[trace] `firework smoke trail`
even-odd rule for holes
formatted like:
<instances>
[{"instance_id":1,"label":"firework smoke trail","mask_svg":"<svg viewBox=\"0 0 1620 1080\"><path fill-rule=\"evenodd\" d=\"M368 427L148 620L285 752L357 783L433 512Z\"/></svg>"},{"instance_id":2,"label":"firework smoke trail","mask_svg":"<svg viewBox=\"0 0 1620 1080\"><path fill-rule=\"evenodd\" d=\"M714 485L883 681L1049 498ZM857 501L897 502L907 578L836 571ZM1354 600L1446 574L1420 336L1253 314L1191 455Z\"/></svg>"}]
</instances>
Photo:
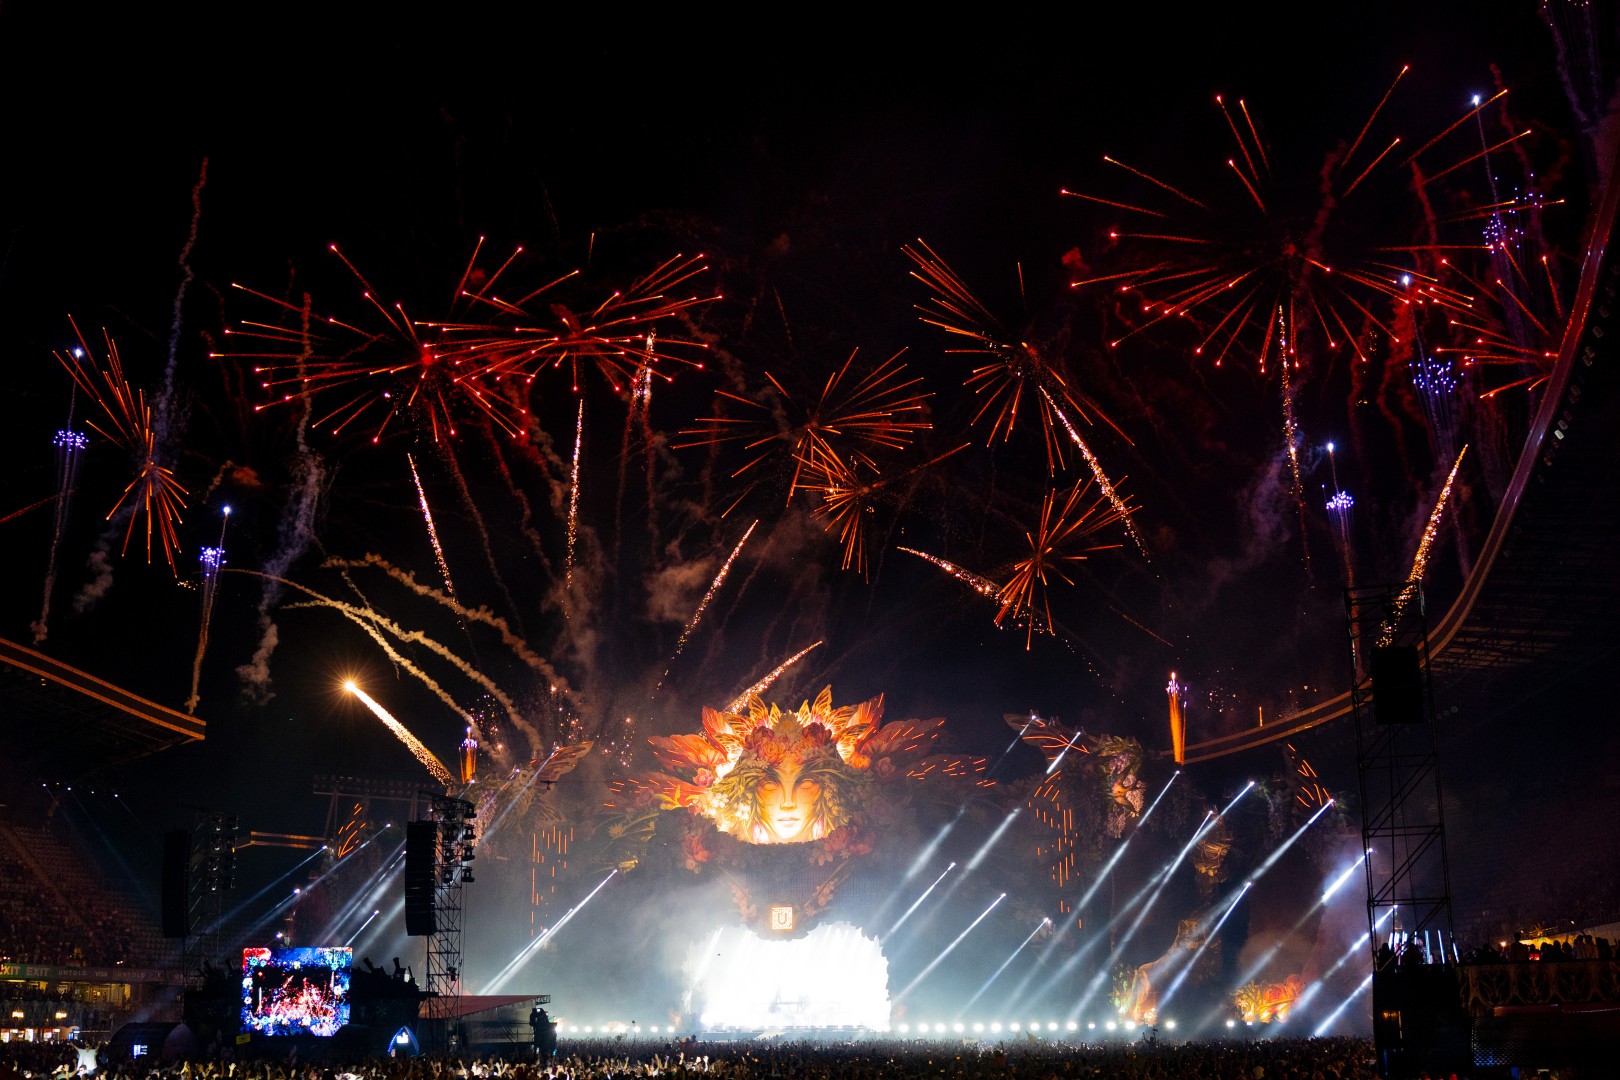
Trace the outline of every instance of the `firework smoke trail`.
<instances>
[{"instance_id":1,"label":"firework smoke trail","mask_svg":"<svg viewBox=\"0 0 1620 1080\"><path fill-rule=\"evenodd\" d=\"M1466 444L1460 451L1444 483L1421 536L1405 586L1400 593L1391 615L1385 625L1380 644L1386 645L1391 641L1406 606L1415 595L1420 584L1425 575L1432 545L1439 531L1444 509L1447 504L1460 466L1467 449Z\"/></svg>"},{"instance_id":2,"label":"firework smoke trail","mask_svg":"<svg viewBox=\"0 0 1620 1080\"><path fill-rule=\"evenodd\" d=\"M352 680L344 683L344 689L366 705L410 751L425 768L447 789L453 785L451 774L445 765L379 703L362 690Z\"/></svg>"},{"instance_id":3,"label":"firework smoke trail","mask_svg":"<svg viewBox=\"0 0 1620 1080\"><path fill-rule=\"evenodd\" d=\"M759 523L757 518L749 527L720 568L679 637L676 648L666 665L665 669L654 689L654 695L661 689L675 661L682 653L691 635L696 628L708 606L728 576L733 565Z\"/></svg>"},{"instance_id":4,"label":"firework smoke trail","mask_svg":"<svg viewBox=\"0 0 1620 1080\"><path fill-rule=\"evenodd\" d=\"M518 485L499 443L492 441L491 446L493 462L509 496L515 501L520 511L518 529L528 541L531 549L543 573L549 578L552 573L551 563L545 552L544 539L534 525L534 515L532 505L527 495Z\"/></svg>"},{"instance_id":5,"label":"firework smoke trail","mask_svg":"<svg viewBox=\"0 0 1620 1080\"><path fill-rule=\"evenodd\" d=\"M153 426L158 453L170 457L179 438L176 411L176 378L184 299L194 276L189 260L198 236L201 212L201 196L207 180L208 158L204 157L201 163L199 177L191 192L192 214L188 234L178 257L181 278L174 300L164 376L160 390L154 402Z\"/></svg>"},{"instance_id":6,"label":"firework smoke trail","mask_svg":"<svg viewBox=\"0 0 1620 1080\"><path fill-rule=\"evenodd\" d=\"M83 433L72 430L72 405L70 409L67 427L56 433L52 441L58 452L58 489L54 507L53 529L43 589L42 605L39 619L30 626L36 647L46 639L48 632L48 620L55 580L57 559L68 521L72 495L75 485L80 453L88 446L88 438Z\"/></svg>"},{"instance_id":7,"label":"firework smoke trail","mask_svg":"<svg viewBox=\"0 0 1620 1080\"><path fill-rule=\"evenodd\" d=\"M1462 461L1467 449L1466 444L1459 452L1449 473L1425 527L1407 579L1408 584L1417 584L1425 575L1431 546L1437 534L1443 511L1446 506Z\"/></svg>"},{"instance_id":8,"label":"firework smoke trail","mask_svg":"<svg viewBox=\"0 0 1620 1080\"><path fill-rule=\"evenodd\" d=\"M1286 450L1289 458L1294 497L1298 513L1303 562L1308 575L1312 571L1307 532L1307 520L1299 460L1299 426L1296 416L1287 320L1280 304L1276 313L1276 327L1279 343L1279 365L1283 415L1283 431Z\"/></svg>"},{"instance_id":9,"label":"firework smoke trail","mask_svg":"<svg viewBox=\"0 0 1620 1080\"><path fill-rule=\"evenodd\" d=\"M431 587L420 584L411 572L398 568L376 554L368 554L360 560L328 558L322 567L346 572L352 569L373 568L381 570L394 580L420 597L431 599L444 606L460 619L484 625L496 631L503 643L525 664L567 694L572 693L565 679L544 659L530 649L524 639L513 632L505 620L485 607L470 608L455 602L445 594Z\"/></svg>"},{"instance_id":10,"label":"firework smoke trail","mask_svg":"<svg viewBox=\"0 0 1620 1080\"><path fill-rule=\"evenodd\" d=\"M818 640L788 658L735 698L726 707L725 712L736 713L745 707L750 698L762 694L786 671L810 652L824 643Z\"/></svg>"},{"instance_id":11,"label":"firework smoke trail","mask_svg":"<svg viewBox=\"0 0 1620 1080\"><path fill-rule=\"evenodd\" d=\"M409 659L396 650L371 621L360 614L340 609L339 613L357 625L372 638L397 668L416 678L431 692L467 723L469 732L476 737L480 734L478 717L455 701L448 691L431 676L419 668ZM289 604L289 608L326 606L315 602Z\"/></svg>"},{"instance_id":12,"label":"firework smoke trail","mask_svg":"<svg viewBox=\"0 0 1620 1080\"><path fill-rule=\"evenodd\" d=\"M438 683L390 646L382 635L384 631L402 643L419 645L454 667L466 678L477 685L502 706L514 728L524 733L532 752L540 751L540 736L534 726L522 716L509 696L489 678L441 643L420 631L407 630L369 607L362 607L332 598L290 580L278 579L281 584L312 598L309 602L289 604L287 608L320 607L339 612L360 626L378 642L393 661L424 684L481 735L481 726L477 718L458 705ZM251 574L255 571L234 571Z\"/></svg>"},{"instance_id":13,"label":"firework smoke trail","mask_svg":"<svg viewBox=\"0 0 1620 1080\"><path fill-rule=\"evenodd\" d=\"M566 532L565 596L571 597L578 535L578 512L585 404L583 396L579 403L576 421L576 440L570 476L570 485ZM565 618L568 610L565 606Z\"/></svg>"},{"instance_id":14,"label":"firework smoke trail","mask_svg":"<svg viewBox=\"0 0 1620 1080\"><path fill-rule=\"evenodd\" d=\"M191 692L186 704L187 712L193 716L200 701L199 687L201 670L209 639L212 615L217 593L218 574L225 561L224 540L232 509L228 505L223 508L219 539L216 546L202 548L199 559L201 570L201 616L198 642L193 665Z\"/></svg>"},{"instance_id":15,"label":"firework smoke trail","mask_svg":"<svg viewBox=\"0 0 1620 1080\"><path fill-rule=\"evenodd\" d=\"M1134 523L1129 505L1103 471L1100 463L1067 414L1042 387L1041 393L1082 455L1099 487L1124 525L1133 542L1144 557L1151 558L1144 541Z\"/></svg>"},{"instance_id":16,"label":"firework smoke trail","mask_svg":"<svg viewBox=\"0 0 1620 1080\"><path fill-rule=\"evenodd\" d=\"M455 483L468 517L478 533L490 572L520 630L522 626L518 605L505 581L495 557L487 524L476 503L469 488L455 452L453 443L446 440L435 445L442 450L441 457ZM494 433L490 431L490 441L494 443Z\"/></svg>"},{"instance_id":17,"label":"firework smoke trail","mask_svg":"<svg viewBox=\"0 0 1620 1080\"><path fill-rule=\"evenodd\" d=\"M419 503L436 560L448 594L452 600L459 604L429 505L420 477L412 456L407 452L407 458L412 476L419 498Z\"/></svg>"},{"instance_id":18,"label":"firework smoke trail","mask_svg":"<svg viewBox=\"0 0 1620 1080\"><path fill-rule=\"evenodd\" d=\"M299 558L306 552L315 533L315 517L325 473L321 459L308 445L307 434L314 402L306 396L295 431L295 447L292 457L292 494L283 507L277 529L277 547L265 564L257 615L260 639L251 659L236 669L247 697L261 704L268 702L273 695L270 689L270 659L279 642L279 631L270 613L282 594L278 579L285 577ZM306 370L312 355L309 334L311 298L307 293L302 297L300 335L302 346L298 359L299 371Z\"/></svg>"}]
</instances>

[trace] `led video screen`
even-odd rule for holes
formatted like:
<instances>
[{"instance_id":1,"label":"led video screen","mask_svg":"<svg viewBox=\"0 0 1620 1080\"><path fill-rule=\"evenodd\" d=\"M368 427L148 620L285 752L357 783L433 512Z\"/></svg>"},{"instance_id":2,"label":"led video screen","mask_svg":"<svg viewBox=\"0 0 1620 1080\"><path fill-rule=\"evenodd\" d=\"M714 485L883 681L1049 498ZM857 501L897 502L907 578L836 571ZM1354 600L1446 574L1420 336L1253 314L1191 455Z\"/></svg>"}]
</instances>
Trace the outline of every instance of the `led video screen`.
<instances>
[{"instance_id":1,"label":"led video screen","mask_svg":"<svg viewBox=\"0 0 1620 1080\"><path fill-rule=\"evenodd\" d=\"M350 1020L349 991L353 949L346 947L320 948L247 948L243 953L241 1031L267 1036L303 1035L332 1036Z\"/></svg>"}]
</instances>

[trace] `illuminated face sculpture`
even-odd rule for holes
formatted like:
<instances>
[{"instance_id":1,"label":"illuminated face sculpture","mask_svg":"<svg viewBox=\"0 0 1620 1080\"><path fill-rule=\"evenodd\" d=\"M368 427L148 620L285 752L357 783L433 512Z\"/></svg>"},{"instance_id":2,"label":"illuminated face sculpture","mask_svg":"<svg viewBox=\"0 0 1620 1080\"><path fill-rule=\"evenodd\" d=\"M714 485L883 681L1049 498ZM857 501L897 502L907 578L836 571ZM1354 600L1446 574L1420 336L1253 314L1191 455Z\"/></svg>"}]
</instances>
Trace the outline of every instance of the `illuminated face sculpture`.
<instances>
[{"instance_id":1,"label":"illuminated face sculpture","mask_svg":"<svg viewBox=\"0 0 1620 1080\"><path fill-rule=\"evenodd\" d=\"M857 820L871 796L873 782L913 780L928 776L965 778L984 769L985 759L929 752L945 721L940 718L883 723L882 695L854 705L834 707L830 687L792 711L766 704L753 692L724 711L704 708L702 732L648 737L662 770L635 780L636 788L653 796L666 809L684 809L709 819L718 830L752 844L804 843L819 840Z\"/></svg>"},{"instance_id":2,"label":"illuminated face sculpture","mask_svg":"<svg viewBox=\"0 0 1620 1080\"><path fill-rule=\"evenodd\" d=\"M841 760L829 729L820 723L803 724L799 716L790 713L754 728L743 742L742 752L713 786L711 812L718 828L757 844L793 843L818 840L848 821L841 796L854 778L853 771Z\"/></svg>"}]
</instances>

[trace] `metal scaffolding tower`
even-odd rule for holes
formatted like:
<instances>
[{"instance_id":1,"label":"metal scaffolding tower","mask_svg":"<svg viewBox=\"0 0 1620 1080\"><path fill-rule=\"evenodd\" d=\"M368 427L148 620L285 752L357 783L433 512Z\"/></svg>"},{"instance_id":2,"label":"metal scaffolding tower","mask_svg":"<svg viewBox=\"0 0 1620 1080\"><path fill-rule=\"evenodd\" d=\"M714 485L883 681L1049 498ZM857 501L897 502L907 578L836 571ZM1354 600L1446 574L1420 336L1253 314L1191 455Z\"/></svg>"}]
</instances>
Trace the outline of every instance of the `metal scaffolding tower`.
<instances>
[{"instance_id":1,"label":"metal scaffolding tower","mask_svg":"<svg viewBox=\"0 0 1620 1080\"><path fill-rule=\"evenodd\" d=\"M1353 676L1351 696L1357 735L1357 761L1363 824L1370 945L1375 957L1385 943L1444 950L1453 948L1451 902L1424 599L1419 583L1347 588L1346 599Z\"/></svg>"},{"instance_id":2,"label":"metal scaffolding tower","mask_svg":"<svg viewBox=\"0 0 1620 1080\"><path fill-rule=\"evenodd\" d=\"M433 894L434 931L426 941L426 1000L424 1028L433 1049L452 1053L458 1049L454 1020L460 1015L463 919L462 886L474 882L472 862L475 857L474 804L451 795L435 795L429 801L428 819L436 824Z\"/></svg>"}]
</instances>

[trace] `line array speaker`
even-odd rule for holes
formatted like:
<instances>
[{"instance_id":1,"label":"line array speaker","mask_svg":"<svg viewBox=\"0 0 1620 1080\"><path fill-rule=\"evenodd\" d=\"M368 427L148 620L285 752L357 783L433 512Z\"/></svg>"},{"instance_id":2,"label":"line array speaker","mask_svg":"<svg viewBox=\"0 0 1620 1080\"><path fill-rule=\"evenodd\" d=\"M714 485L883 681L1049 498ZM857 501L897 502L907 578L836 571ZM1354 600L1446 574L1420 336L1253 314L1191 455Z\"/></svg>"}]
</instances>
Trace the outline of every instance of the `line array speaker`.
<instances>
[{"instance_id":1,"label":"line array speaker","mask_svg":"<svg viewBox=\"0 0 1620 1080\"><path fill-rule=\"evenodd\" d=\"M436 851L438 839L437 823L429 820L407 822L405 864L403 877L406 931L409 936L432 936L436 931L435 885L436 881Z\"/></svg>"}]
</instances>

